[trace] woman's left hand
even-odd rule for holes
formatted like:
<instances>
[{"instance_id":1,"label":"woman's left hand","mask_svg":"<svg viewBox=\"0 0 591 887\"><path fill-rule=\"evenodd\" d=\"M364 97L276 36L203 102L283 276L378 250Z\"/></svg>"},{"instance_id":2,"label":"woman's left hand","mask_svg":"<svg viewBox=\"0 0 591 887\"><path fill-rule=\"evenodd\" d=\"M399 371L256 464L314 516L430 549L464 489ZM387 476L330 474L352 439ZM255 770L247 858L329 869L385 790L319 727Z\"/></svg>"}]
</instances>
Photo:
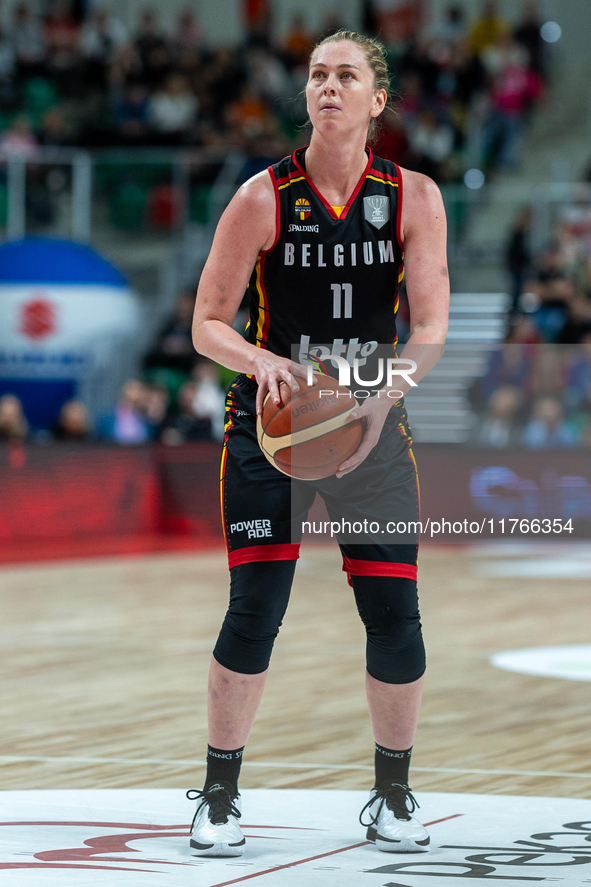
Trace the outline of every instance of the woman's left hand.
<instances>
[{"instance_id":1,"label":"woman's left hand","mask_svg":"<svg viewBox=\"0 0 591 887\"><path fill-rule=\"evenodd\" d=\"M389 412L395 401L391 398L374 395L355 408L350 415L354 418L360 418L364 420L364 433L360 445L353 455L339 465L335 476L339 478L351 472L363 462L378 442L385 422Z\"/></svg>"}]
</instances>

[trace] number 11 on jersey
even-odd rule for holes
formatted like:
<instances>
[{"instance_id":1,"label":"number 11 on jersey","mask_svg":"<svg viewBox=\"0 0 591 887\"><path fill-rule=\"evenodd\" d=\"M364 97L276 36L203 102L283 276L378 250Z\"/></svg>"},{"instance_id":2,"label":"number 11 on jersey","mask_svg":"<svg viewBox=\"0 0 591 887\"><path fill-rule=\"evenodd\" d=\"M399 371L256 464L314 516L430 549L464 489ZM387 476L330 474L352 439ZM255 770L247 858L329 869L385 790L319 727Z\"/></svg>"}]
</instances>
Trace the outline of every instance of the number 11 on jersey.
<instances>
[{"instance_id":1,"label":"number 11 on jersey","mask_svg":"<svg viewBox=\"0 0 591 887\"><path fill-rule=\"evenodd\" d=\"M336 283L331 285L333 296L333 318L341 319L341 317L348 318L352 318L352 285L348 283L340 284ZM344 297L344 312L343 309L343 295Z\"/></svg>"}]
</instances>

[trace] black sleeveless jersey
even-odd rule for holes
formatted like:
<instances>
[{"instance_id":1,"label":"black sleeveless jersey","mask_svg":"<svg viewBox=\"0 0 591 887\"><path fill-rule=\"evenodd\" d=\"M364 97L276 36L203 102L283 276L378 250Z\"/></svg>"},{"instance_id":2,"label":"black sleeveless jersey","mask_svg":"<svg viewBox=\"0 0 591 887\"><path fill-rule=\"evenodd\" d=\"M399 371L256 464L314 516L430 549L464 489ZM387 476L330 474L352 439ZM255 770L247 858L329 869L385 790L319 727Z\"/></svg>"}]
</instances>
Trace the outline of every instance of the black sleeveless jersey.
<instances>
[{"instance_id":1,"label":"black sleeveless jersey","mask_svg":"<svg viewBox=\"0 0 591 887\"><path fill-rule=\"evenodd\" d=\"M369 148L367 165L350 199L339 215L328 203L305 172L304 147L269 168L276 198L276 238L272 246L259 254L249 283L250 313L246 336L249 343L305 364L307 357L322 359L330 353L342 355L352 364L356 356L361 362L380 345L395 343L399 285L403 275L403 253L400 232L402 200L402 178L397 165L374 156Z\"/></svg>"}]
</instances>

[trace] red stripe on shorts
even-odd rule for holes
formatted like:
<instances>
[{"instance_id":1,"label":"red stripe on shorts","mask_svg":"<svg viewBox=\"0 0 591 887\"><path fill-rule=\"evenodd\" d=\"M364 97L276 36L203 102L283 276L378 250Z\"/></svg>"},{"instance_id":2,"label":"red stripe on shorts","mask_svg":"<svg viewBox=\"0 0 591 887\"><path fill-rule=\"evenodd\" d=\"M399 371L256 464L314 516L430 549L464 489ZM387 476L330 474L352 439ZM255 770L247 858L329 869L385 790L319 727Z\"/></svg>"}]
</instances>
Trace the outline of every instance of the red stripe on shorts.
<instances>
[{"instance_id":1,"label":"red stripe on shorts","mask_svg":"<svg viewBox=\"0 0 591 887\"><path fill-rule=\"evenodd\" d=\"M384 562L352 559L343 557L343 570L349 575L406 578L417 581L417 566L412 564Z\"/></svg>"},{"instance_id":2,"label":"red stripe on shorts","mask_svg":"<svg viewBox=\"0 0 591 887\"><path fill-rule=\"evenodd\" d=\"M228 553L229 569L242 564L257 562L287 560L295 560L299 558L299 544L272 544L264 545L252 546L236 550Z\"/></svg>"}]
</instances>

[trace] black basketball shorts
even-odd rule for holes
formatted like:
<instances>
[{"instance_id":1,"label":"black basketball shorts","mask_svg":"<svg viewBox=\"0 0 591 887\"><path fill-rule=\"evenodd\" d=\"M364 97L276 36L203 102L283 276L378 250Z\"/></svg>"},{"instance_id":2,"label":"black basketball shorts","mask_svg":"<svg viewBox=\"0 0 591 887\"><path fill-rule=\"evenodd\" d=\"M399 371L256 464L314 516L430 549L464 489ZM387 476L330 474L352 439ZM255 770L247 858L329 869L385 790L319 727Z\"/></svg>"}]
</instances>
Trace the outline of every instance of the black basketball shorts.
<instances>
[{"instance_id":1,"label":"black basketball shorts","mask_svg":"<svg viewBox=\"0 0 591 887\"><path fill-rule=\"evenodd\" d=\"M370 522L379 530L358 536L337 536L343 559L343 569L350 576L398 577L417 581L418 525L420 518L418 478L405 407L402 403L395 404L390 411L378 443L360 466L341 478L331 477L317 481L303 481L288 477L269 463L258 446L256 430L256 382L242 373L232 383L226 399L225 433L220 472L222 518L230 568L245 563L278 560L294 560L298 558L303 524L318 492L324 501L331 521ZM397 527L415 524L409 533L395 532Z\"/></svg>"}]
</instances>

